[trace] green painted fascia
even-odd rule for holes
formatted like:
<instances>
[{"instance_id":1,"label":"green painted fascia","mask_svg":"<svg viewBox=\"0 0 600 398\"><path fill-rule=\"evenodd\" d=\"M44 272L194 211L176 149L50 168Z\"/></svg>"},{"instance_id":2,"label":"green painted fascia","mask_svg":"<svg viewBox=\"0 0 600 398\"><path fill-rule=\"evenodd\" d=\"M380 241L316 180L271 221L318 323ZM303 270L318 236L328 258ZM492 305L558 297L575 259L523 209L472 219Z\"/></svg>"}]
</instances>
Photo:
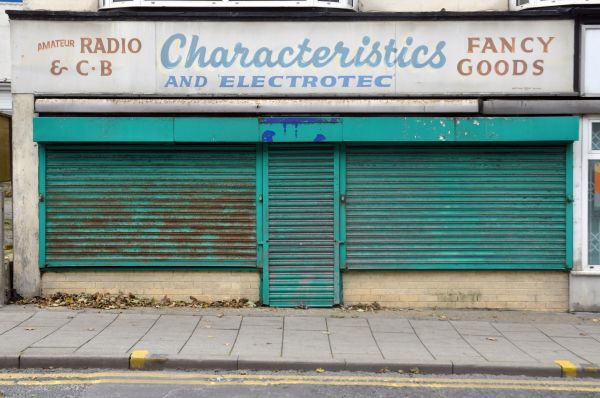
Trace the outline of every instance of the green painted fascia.
<instances>
[{"instance_id":1,"label":"green painted fascia","mask_svg":"<svg viewBox=\"0 0 600 398\"><path fill-rule=\"evenodd\" d=\"M174 118L174 142L212 142L216 143L239 142L260 142L258 135L258 118Z\"/></svg>"},{"instance_id":2,"label":"green painted fascia","mask_svg":"<svg viewBox=\"0 0 600 398\"><path fill-rule=\"evenodd\" d=\"M173 118L119 117L37 117L33 119L34 135L34 141L39 142L109 142L154 143L173 142Z\"/></svg>"},{"instance_id":3,"label":"green painted fascia","mask_svg":"<svg viewBox=\"0 0 600 398\"><path fill-rule=\"evenodd\" d=\"M456 118L456 142L535 142L539 141L546 142L572 142L579 139L579 117L492 117Z\"/></svg>"},{"instance_id":4,"label":"green painted fascia","mask_svg":"<svg viewBox=\"0 0 600 398\"><path fill-rule=\"evenodd\" d=\"M438 143L511 142L571 142L577 140L579 135L579 119L575 117L507 117L501 118L385 117L297 117L241 118L209 117L187 118L117 117L36 117L34 121L34 142L59 142L80 143L95 142L118 143L207 143L262 142L286 143L297 142L359 142Z\"/></svg>"},{"instance_id":5,"label":"green painted fascia","mask_svg":"<svg viewBox=\"0 0 600 398\"><path fill-rule=\"evenodd\" d=\"M343 126L341 118L262 118L260 125L259 138L262 142L269 143L320 142L343 142Z\"/></svg>"},{"instance_id":6,"label":"green painted fascia","mask_svg":"<svg viewBox=\"0 0 600 398\"><path fill-rule=\"evenodd\" d=\"M348 142L451 142L455 141L455 127L453 118L433 117L347 117L343 119L343 141Z\"/></svg>"}]
</instances>

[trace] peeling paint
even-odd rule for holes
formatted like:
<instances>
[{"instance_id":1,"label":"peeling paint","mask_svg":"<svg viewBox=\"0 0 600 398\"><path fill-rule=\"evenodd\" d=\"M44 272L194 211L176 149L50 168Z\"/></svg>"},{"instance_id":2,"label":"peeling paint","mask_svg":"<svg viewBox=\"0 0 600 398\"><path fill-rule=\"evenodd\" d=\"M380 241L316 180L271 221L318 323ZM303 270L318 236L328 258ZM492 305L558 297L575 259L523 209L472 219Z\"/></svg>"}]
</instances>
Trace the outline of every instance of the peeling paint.
<instances>
[{"instance_id":1,"label":"peeling paint","mask_svg":"<svg viewBox=\"0 0 600 398\"><path fill-rule=\"evenodd\" d=\"M334 117L335 118L327 117L270 117L266 118L261 118L260 121L261 123L270 124L292 124L296 125L303 124L336 124L341 123L341 119Z\"/></svg>"}]
</instances>

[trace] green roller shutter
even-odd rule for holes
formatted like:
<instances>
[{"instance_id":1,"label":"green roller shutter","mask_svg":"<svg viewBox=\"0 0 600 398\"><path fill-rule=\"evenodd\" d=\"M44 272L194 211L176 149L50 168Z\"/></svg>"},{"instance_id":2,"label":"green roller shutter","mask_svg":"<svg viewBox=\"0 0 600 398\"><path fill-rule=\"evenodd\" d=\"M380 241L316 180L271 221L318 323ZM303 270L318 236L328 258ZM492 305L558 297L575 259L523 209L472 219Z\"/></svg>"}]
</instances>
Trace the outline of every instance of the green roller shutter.
<instances>
[{"instance_id":1,"label":"green roller shutter","mask_svg":"<svg viewBox=\"0 0 600 398\"><path fill-rule=\"evenodd\" d=\"M172 146L66 146L47 145L45 155L45 198L43 204L45 223L44 266L211 266L256 267L256 145L229 147L212 146L176 148Z\"/></svg>"},{"instance_id":2,"label":"green roller shutter","mask_svg":"<svg viewBox=\"0 0 600 398\"><path fill-rule=\"evenodd\" d=\"M274 146L269 149L268 158L268 216L269 250L268 260L269 304L273 306L292 307L296 306L319 307L328 307L335 304L334 267L335 256L334 219L334 152L332 146Z\"/></svg>"},{"instance_id":3,"label":"green roller shutter","mask_svg":"<svg viewBox=\"0 0 600 398\"><path fill-rule=\"evenodd\" d=\"M347 150L347 265L348 269L563 269L567 267L567 250L566 151L564 146L449 147L439 148L380 146L349 146Z\"/></svg>"}]
</instances>

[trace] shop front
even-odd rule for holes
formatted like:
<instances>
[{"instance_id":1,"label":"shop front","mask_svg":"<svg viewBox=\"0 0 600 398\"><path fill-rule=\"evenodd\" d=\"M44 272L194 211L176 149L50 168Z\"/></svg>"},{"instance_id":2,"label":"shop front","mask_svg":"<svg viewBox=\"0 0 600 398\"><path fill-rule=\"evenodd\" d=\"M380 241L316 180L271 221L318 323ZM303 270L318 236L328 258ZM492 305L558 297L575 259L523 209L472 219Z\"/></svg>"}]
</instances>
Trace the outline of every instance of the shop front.
<instances>
[{"instance_id":1,"label":"shop front","mask_svg":"<svg viewBox=\"0 0 600 398\"><path fill-rule=\"evenodd\" d=\"M37 231L37 258L20 256L21 273L38 271L40 291L125 291L141 295L212 298L248 296L275 307L320 307L377 301L385 305L412 307L566 309L568 302L568 274L573 265L573 142L579 138L579 117L511 115L487 117L481 113L479 97L573 95L574 23L569 19L512 21L447 20L443 21L369 20L337 18L325 21L163 21L106 21L102 14L77 18L39 13L12 13L18 59L13 80L18 98L30 106L30 139L22 145L35 148L36 188L21 186L21 196L35 195L36 220L20 220ZM57 32L56 41L44 38L51 27ZM42 76L33 84L31 73Z\"/></svg>"}]
</instances>

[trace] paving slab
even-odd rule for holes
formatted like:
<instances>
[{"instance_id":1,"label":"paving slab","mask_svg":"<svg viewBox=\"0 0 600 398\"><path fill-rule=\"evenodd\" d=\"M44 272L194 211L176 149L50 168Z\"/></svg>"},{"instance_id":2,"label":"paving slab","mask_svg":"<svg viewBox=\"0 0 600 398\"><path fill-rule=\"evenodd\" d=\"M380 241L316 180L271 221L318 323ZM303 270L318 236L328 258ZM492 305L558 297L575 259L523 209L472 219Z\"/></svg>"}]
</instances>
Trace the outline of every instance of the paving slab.
<instances>
[{"instance_id":1,"label":"paving slab","mask_svg":"<svg viewBox=\"0 0 600 398\"><path fill-rule=\"evenodd\" d=\"M69 322L64 325L51 334L36 343L31 347L49 347L64 348L69 347L76 348L81 346L93 338L112 322L114 321L117 316L116 314L78 314Z\"/></svg>"},{"instance_id":2,"label":"paving slab","mask_svg":"<svg viewBox=\"0 0 600 398\"><path fill-rule=\"evenodd\" d=\"M229 330L238 330L240 326L242 320L241 316L208 316L202 316L202 317L199 323L198 328L212 329Z\"/></svg>"},{"instance_id":3,"label":"paving slab","mask_svg":"<svg viewBox=\"0 0 600 398\"><path fill-rule=\"evenodd\" d=\"M293 317L285 317L285 329L288 330L319 331L327 331L327 325L324 317Z\"/></svg>"},{"instance_id":4,"label":"paving slab","mask_svg":"<svg viewBox=\"0 0 600 398\"><path fill-rule=\"evenodd\" d=\"M22 322L18 321L14 321L10 322L0 322L0 335L18 326Z\"/></svg>"},{"instance_id":5,"label":"paving slab","mask_svg":"<svg viewBox=\"0 0 600 398\"><path fill-rule=\"evenodd\" d=\"M238 334L238 330L218 329L208 329L196 328L190 338L180 351L180 355L185 355L212 356L216 355L223 356L229 355L232 350Z\"/></svg>"},{"instance_id":6,"label":"paving slab","mask_svg":"<svg viewBox=\"0 0 600 398\"><path fill-rule=\"evenodd\" d=\"M401 333L386 333L374 332L375 339L385 359L389 360L416 361L431 361L435 359L415 334Z\"/></svg>"},{"instance_id":7,"label":"paving slab","mask_svg":"<svg viewBox=\"0 0 600 398\"><path fill-rule=\"evenodd\" d=\"M505 338L501 337L476 336L468 335L463 337L471 346L488 361L493 362L537 362L534 358L524 352Z\"/></svg>"},{"instance_id":8,"label":"paving slab","mask_svg":"<svg viewBox=\"0 0 600 398\"><path fill-rule=\"evenodd\" d=\"M493 326L498 330L503 333L508 332L539 332L539 331L534 324L516 323L493 323Z\"/></svg>"},{"instance_id":9,"label":"paving slab","mask_svg":"<svg viewBox=\"0 0 600 398\"><path fill-rule=\"evenodd\" d=\"M534 341L512 340L512 343L533 358L541 363L554 363L555 360L567 360L576 363L588 363L586 360L569 351L555 342L550 340L546 341Z\"/></svg>"},{"instance_id":10,"label":"paving slab","mask_svg":"<svg viewBox=\"0 0 600 398\"><path fill-rule=\"evenodd\" d=\"M193 316L161 315L160 317L130 351L143 350L151 352L153 354L178 354L189 339L200 321L200 317Z\"/></svg>"},{"instance_id":11,"label":"paving slab","mask_svg":"<svg viewBox=\"0 0 600 398\"><path fill-rule=\"evenodd\" d=\"M41 347L43 348L30 347L23 351L22 354L48 355L61 355L74 353L76 350L76 348L68 348L70 347L62 348L51 348Z\"/></svg>"},{"instance_id":12,"label":"paving slab","mask_svg":"<svg viewBox=\"0 0 600 398\"><path fill-rule=\"evenodd\" d=\"M571 352L589 362L590 363L600 365L600 342L590 337L571 338L565 337L555 337L553 340Z\"/></svg>"},{"instance_id":13,"label":"paving slab","mask_svg":"<svg viewBox=\"0 0 600 398\"><path fill-rule=\"evenodd\" d=\"M416 320L411 320L410 323L417 334L436 333L436 334L444 332L455 334L456 330L452 324L448 321Z\"/></svg>"},{"instance_id":14,"label":"paving slab","mask_svg":"<svg viewBox=\"0 0 600 398\"><path fill-rule=\"evenodd\" d=\"M377 318L373 318L368 320L371 330L375 333L379 332L388 333L406 333L413 334L415 333L413 327L407 319L395 319Z\"/></svg>"},{"instance_id":15,"label":"paving slab","mask_svg":"<svg viewBox=\"0 0 600 398\"><path fill-rule=\"evenodd\" d=\"M286 326L283 339L283 357L303 358L314 359L331 359L332 355L329 340L329 336L322 331L302 330L288 330Z\"/></svg>"},{"instance_id":16,"label":"paving slab","mask_svg":"<svg viewBox=\"0 0 600 398\"><path fill-rule=\"evenodd\" d=\"M283 330L272 325L260 326L245 326L243 321L236 342L232 351L232 355L245 356L260 356L281 357L283 338Z\"/></svg>"},{"instance_id":17,"label":"paving slab","mask_svg":"<svg viewBox=\"0 0 600 398\"><path fill-rule=\"evenodd\" d=\"M546 335L540 331L509 331L501 333L503 336L512 341L535 342L552 342L551 338Z\"/></svg>"},{"instance_id":18,"label":"paving slab","mask_svg":"<svg viewBox=\"0 0 600 398\"><path fill-rule=\"evenodd\" d=\"M339 328L369 328L369 325L366 319L360 318L328 318L326 319L328 330L331 331L335 330Z\"/></svg>"},{"instance_id":19,"label":"paving slab","mask_svg":"<svg viewBox=\"0 0 600 398\"><path fill-rule=\"evenodd\" d=\"M0 314L0 323L8 322L9 323L15 322L20 323L32 317L35 313L36 312L21 312L5 311L1 311Z\"/></svg>"},{"instance_id":20,"label":"paving slab","mask_svg":"<svg viewBox=\"0 0 600 398\"><path fill-rule=\"evenodd\" d=\"M332 330L330 328L329 337L331 346L331 350L335 358L342 356L353 355L365 355L378 357L380 359L384 359L377 345L370 328L366 327L340 327L339 325Z\"/></svg>"},{"instance_id":21,"label":"paving slab","mask_svg":"<svg viewBox=\"0 0 600 398\"><path fill-rule=\"evenodd\" d=\"M486 361L476 350L472 348L456 330L453 325L445 321L410 321L415 329L417 335L422 343L433 356L437 360Z\"/></svg>"},{"instance_id":22,"label":"paving slab","mask_svg":"<svg viewBox=\"0 0 600 398\"><path fill-rule=\"evenodd\" d=\"M252 316L247 316L243 318L241 327L250 326L268 326L276 328L283 328L283 322L284 318L281 316L268 317Z\"/></svg>"},{"instance_id":23,"label":"paving slab","mask_svg":"<svg viewBox=\"0 0 600 398\"><path fill-rule=\"evenodd\" d=\"M78 314L71 312L58 312L51 311L47 312L37 312L31 317L24 321L20 326L27 327L47 327L58 328L63 326L67 323L71 321Z\"/></svg>"},{"instance_id":24,"label":"paving slab","mask_svg":"<svg viewBox=\"0 0 600 398\"><path fill-rule=\"evenodd\" d=\"M591 334L596 334L600 335L600 325L576 325L577 328L582 331Z\"/></svg>"},{"instance_id":25,"label":"paving slab","mask_svg":"<svg viewBox=\"0 0 600 398\"><path fill-rule=\"evenodd\" d=\"M30 327L18 326L5 333L0 336L0 354L8 354L19 353L55 331L59 327Z\"/></svg>"},{"instance_id":26,"label":"paving slab","mask_svg":"<svg viewBox=\"0 0 600 398\"><path fill-rule=\"evenodd\" d=\"M490 322L472 321L451 321L451 323L458 332L462 335L483 336L492 337L497 336L501 336L501 334Z\"/></svg>"},{"instance_id":27,"label":"paving slab","mask_svg":"<svg viewBox=\"0 0 600 398\"><path fill-rule=\"evenodd\" d=\"M151 314L121 314L107 327L90 341L82 346L77 352L83 354L126 353L143 337L159 318L159 315Z\"/></svg>"},{"instance_id":28,"label":"paving slab","mask_svg":"<svg viewBox=\"0 0 600 398\"><path fill-rule=\"evenodd\" d=\"M574 326L565 324L541 324L536 326L541 332L550 337L581 337L583 332Z\"/></svg>"}]
</instances>

